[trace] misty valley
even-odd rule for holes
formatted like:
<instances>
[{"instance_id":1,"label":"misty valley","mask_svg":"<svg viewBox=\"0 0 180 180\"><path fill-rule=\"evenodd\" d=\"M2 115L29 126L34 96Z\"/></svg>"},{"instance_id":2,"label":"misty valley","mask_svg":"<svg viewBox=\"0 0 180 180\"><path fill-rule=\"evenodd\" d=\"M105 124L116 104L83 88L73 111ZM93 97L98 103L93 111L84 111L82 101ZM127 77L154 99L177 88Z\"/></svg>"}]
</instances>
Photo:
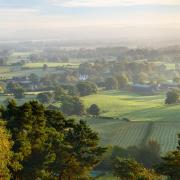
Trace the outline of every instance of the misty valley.
<instances>
[{"instance_id":1,"label":"misty valley","mask_svg":"<svg viewBox=\"0 0 180 180\"><path fill-rule=\"evenodd\" d=\"M163 175L171 177L166 170L161 170L166 166L172 167L169 160L162 158L172 158L167 153L180 153L176 150L178 143L178 135L180 127L180 54L180 46L171 46L159 48L134 48L114 46L106 47L69 47L54 41L50 42L29 42L0 44L0 81L1 123L1 135L4 139L0 146L2 153L4 148L9 149L1 155L4 162L2 167L3 177L30 179L39 177L43 179L81 179L86 178L109 179L126 176L126 180L132 177L128 173L129 169L123 170L124 166L131 169L132 173L139 178L154 179L163 179ZM122 175L120 171L127 171L127 175ZM29 178L26 174L33 173Z\"/></svg>"}]
</instances>

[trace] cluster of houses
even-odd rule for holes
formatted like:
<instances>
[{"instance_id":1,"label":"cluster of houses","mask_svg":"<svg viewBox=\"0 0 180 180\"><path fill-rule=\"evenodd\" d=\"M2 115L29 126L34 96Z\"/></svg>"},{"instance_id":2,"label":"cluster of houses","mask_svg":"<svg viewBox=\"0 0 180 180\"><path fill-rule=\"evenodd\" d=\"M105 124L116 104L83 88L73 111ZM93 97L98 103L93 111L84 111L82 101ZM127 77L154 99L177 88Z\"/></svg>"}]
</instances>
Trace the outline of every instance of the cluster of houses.
<instances>
[{"instance_id":1,"label":"cluster of houses","mask_svg":"<svg viewBox=\"0 0 180 180\"><path fill-rule=\"evenodd\" d=\"M38 85L32 82L28 76L24 76L20 77L13 77L10 81L9 79L7 83L17 83L21 85L23 87L27 89L32 91L37 90L38 86Z\"/></svg>"},{"instance_id":2,"label":"cluster of houses","mask_svg":"<svg viewBox=\"0 0 180 180\"><path fill-rule=\"evenodd\" d=\"M147 94L155 94L159 92L160 91L167 91L171 89L178 88L179 84L175 83L163 83L155 85L147 84L132 84L130 87L131 91L138 93ZM33 83L32 82L28 76L25 76L21 77L13 77L9 82L17 83L21 85L27 89L32 90L30 91L36 90L38 89L38 85ZM88 75L84 75L80 74L79 76L79 80L86 81L84 80L88 80L89 76Z\"/></svg>"},{"instance_id":3,"label":"cluster of houses","mask_svg":"<svg viewBox=\"0 0 180 180\"><path fill-rule=\"evenodd\" d=\"M79 80L84 81L88 80L89 76L90 75L83 74L79 74Z\"/></svg>"}]
</instances>

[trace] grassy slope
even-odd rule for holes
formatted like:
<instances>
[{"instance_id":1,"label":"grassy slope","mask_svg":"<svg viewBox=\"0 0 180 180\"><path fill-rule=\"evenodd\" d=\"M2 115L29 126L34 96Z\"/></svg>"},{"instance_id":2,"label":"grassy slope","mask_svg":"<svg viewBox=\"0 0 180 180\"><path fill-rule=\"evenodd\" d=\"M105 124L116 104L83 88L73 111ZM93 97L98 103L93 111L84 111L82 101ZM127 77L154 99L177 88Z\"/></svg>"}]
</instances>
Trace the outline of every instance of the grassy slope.
<instances>
[{"instance_id":1,"label":"grassy slope","mask_svg":"<svg viewBox=\"0 0 180 180\"><path fill-rule=\"evenodd\" d=\"M129 118L133 122L123 122L117 119L90 119L86 118L91 127L100 134L101 142L104 145L117 145L122 147L126 147L134 145L139 145L145 143L150 140L156 140L161 146L163 152L176 149L177 143L178 143L177 134L180 133L180 105L164 105L164 95L146 96L142 96L135 94L129 94L116 91L108 91L106 92L99 92L99 94L83 97L82 99L87 107L94 103L98 104L101 109L101 116L114 117L124 117Z\"/></svg>"},{"instance_id":2,"label":"grassy slope","mask_svg":"<svg viewBox=\"0 0 180 180\"><path fill-rule=\"evenodd\" d=\"M180 127L180 123L178 122L172 122L174 123L168 122L123 122L119 120L112 120L98 119L94 119L92 120L88 120L88 121L90 125L95 131L99 133L102 145L118 145L118 146L126 148L130 146L143 144L149 141L150 140L156 140L161 146L161 152L165 152L176 149L178 142L177 134L179 133Z\"/></svg>"},{"instance_id":3,"label":"grassy slope","mask_svg":"<svg viewBox=\"0 0 180 180\"><path fill-rule=\"evenodd\" d=\"M40 68L36 68L22 69L16 70L12 67L9 67L3 70L5 71L3 72L2 73L3 69L2 71L0 67L1 76L7 78L17 77L24 76L28 76L33 73L34 73L41 77L46 75L49 74L62 72L59 69L59 71L54 68L49 68L45 71L43 71L42 67Z\"/></svg>"},{"instance_id":4,"label":"grassy slope","mask_svg":"<svg viewBox=\"0 0 180 180\"><path fill-rule=\"evenodd\" d=\"M175 68L175 63L166 63L159 61L155 62L156 64L161 65L165 65L167 69L172 70L176 69Z\"/></svg>"},{"instance_id":5,"label":"grassy slope","mask_svg":"<svg viewBox=\"0 0 180 180\"><path fill-rule=\"evenodd\" d=\"M52 68L53 67L59 67L57 66L62 67L78 67L79 65L79 63L55 63L43 62L41 63L28 63L24 65L24 67L29 68L42 68L45 63L46 65L47 63L48 67Z\"/></svg>"},{"instance_id":6,"label":"grassy slope","mask_svg":"<svg viewBox=\"0 0 180 180\"><path fill-rule=\"evenodd\" d=\"M107 175L97 178L97 180L117 180L117 177L113 177L112 175Z\"/></svg>"},{"instance_id":7,"label":"grassy slope","mask_svg":"<svg viewBox=\"0 0 180 180\"><path fill-rule=\"evenodd\" d=\"M128 118L133 121L179 121L180 113L180 105L165 105L164 102L165 95L145 96L141 96L136 94L130 93L132 94L115 91L107 91L105 92L101 92L95 95L87 96L82 98L83 102L84 102L86 107L88 107L92 104L96 104L100 107L102 116L113 117L124 117Z\"/></svg>"},{"instance_id":8,"label":"grassy slope","mask_svg":"<svg viewBox=\"0 0 180 180\"><path fill-rule=\"evenodd\" d=\"M24 103L29 101L37 99L36 98L36 96L34 95L26 95L25 98L21 99L16 99L17 104L20 105ZM7 96L1 95L0 98L0 104L2 105L6 105L4 103L8 100L15 99L14 96Z\"/></svg>"},{"instance_id":9,"label":"grassy slope","mask_svg":"<svg viewBox=\"0 0 180 180\"><path fill-rule=\"evenodd\" d=\"M7 62L7 64L15 63L20 61L22 59L26 58L31 54L35 54L39 52L35 51L34 52L32 51L33 52L30 51L28 52L13 52L10 56Z\"/></svg>"}]
</instances>

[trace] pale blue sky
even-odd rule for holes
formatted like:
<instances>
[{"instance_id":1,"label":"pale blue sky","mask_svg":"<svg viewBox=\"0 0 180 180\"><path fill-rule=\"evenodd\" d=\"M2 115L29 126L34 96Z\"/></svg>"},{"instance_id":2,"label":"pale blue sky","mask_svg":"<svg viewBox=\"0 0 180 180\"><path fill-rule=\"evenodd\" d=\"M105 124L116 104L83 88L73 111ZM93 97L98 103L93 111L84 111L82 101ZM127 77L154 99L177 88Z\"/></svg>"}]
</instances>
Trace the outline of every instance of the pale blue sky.
<instances>
[{"instance_id":1,"label":"pale blue sky","mask_svg":"<svg viewBox=\"0 0 180 180\"><path fill-rule=\"evenodd\" d=\"M48 31L46 30L62 29L77 28L81 27L102 28L127 27L131 26L139 28L147 27L154 28L163 28L167 27L176 28L180 28L180 0L0 0L0 33L4 31L11 30L17 31L25 29L30 31L37 30Z\"/></svg>"}]
</instances>

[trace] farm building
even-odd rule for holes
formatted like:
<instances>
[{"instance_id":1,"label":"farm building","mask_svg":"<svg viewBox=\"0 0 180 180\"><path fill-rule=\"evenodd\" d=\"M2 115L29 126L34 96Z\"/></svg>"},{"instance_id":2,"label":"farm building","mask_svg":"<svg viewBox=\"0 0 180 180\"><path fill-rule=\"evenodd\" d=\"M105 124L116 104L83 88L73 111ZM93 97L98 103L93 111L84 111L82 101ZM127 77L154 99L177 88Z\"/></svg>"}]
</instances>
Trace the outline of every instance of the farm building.
<instances>
[{"instance_id":1,"label":"farm building","mask_svg":"<svg viewBox=\"0 0 180 180\"><path fill-rule=\"evenodd\" d=\"M21 85L22 87L27 89L28 90L32 91L33 90L37 90L38 86L38 84L36 84L32 83L32 82L29 78L28 76L24 76L20 77L14 77L10 80L6 82L9 83L17 83Z\"/></svg>"},{"instance_id":2,"label":"farm building","mask_svg":"<svg viewBox=\"0 0 180 180\"><path fill-rule=\"evenodd\" d=\"M160 84L160 89L165 90L169 90L175 88L179 87L178 86L178 84L176 83L164 83Z\"/></svg>"},{"instance_id":3,"label":"farm building","mask_svg":"<svg viewBox=\"0 0 180 180\"><path fill-rule=\"evenodd\" d=\"M89 76L84 74L80 74L79 76L79 80L85 81L86 80L90 77Z\"/></svg>"},{"instance_id":4,"label":"farm building","mask_svg":"<svg viewBox=\"0 0 180 180\"><path fill-rule=\"evenodd\" d=\"M159 89L159 87L154 85L139 84L134 84L130 87L132 87L132 91L134 92L146 94L152 94L156 93Z\"/></svg>"},{"instance_id":5,"label":"farm building","mask_svg":"<svg viewBox=\"0 0 180 180\"><path fill-rule=\"evenodd\" d=\"M29 77L27 76L24 76L20 77L13 77L12 80L14 82L18 82L29 81Z\"/></svg>"}]
</instances>

